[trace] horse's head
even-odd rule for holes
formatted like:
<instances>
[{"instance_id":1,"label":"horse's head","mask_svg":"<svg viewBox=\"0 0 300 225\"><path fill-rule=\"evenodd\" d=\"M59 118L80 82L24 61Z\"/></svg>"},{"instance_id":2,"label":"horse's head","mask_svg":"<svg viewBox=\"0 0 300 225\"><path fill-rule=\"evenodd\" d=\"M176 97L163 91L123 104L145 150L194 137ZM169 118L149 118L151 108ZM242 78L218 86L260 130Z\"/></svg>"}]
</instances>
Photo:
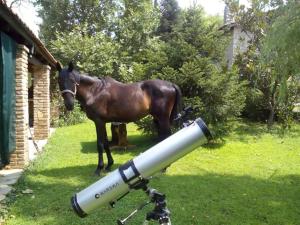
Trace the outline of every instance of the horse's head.
<instances>
[{"instance_id":1,"label":"horse's head","mask_svg":"<svg viewBox=\"0 0 300 225\"><path fill-rule=\"evenodd\" d=\"M79 73L78 72L74 70L74 67L72 62L70 62L68 68L62 68L60 64L61 63L57 63L57 69L59 73L58 81L60 90L62 95L64 99L64 103L67 110L73 110L74 106L74 99L76 95L77 89L76 85L79 85L80 77Z\"/></svg>"}]
</instances>

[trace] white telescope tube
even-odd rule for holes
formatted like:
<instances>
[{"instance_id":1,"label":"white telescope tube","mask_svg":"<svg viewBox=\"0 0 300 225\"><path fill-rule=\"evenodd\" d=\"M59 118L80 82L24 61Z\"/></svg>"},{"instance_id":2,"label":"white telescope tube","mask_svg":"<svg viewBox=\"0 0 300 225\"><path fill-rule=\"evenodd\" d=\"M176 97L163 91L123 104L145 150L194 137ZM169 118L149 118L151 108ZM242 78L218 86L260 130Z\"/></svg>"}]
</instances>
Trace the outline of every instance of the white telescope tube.
<instances>
[{"instance_id":1,"label":"white telescope tube","mask_svg":"<svg viewBox=\"0 0 300 225\"><path fill-rule=\"evenodd\" d=\"M146 179L165 168L174 162L201 145L208 142L212 137L206 125L202 119L198 118L193 123L186 127L185 127L169 137L136 157L132 160L124 164L98 181L73 196L71 200L72 206L74 210L80 217L84 217L89 213L100 206L108 204L117 200L121 196L127 193L131 188L135 184L142 179Z\"/></svg>"}]
</instances>

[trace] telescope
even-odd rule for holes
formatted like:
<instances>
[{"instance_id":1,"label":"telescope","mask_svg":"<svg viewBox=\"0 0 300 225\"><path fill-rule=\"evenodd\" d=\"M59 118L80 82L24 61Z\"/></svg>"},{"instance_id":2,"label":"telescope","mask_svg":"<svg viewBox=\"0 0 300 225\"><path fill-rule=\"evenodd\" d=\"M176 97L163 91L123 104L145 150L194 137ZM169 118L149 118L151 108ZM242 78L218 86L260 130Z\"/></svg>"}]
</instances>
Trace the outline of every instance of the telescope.
<instances>
[{"instance_id":1,"label":"telescope","mask_svg":"<svg viewBox=\"0 0 300 225\"><path fill-rule=\"evenodd\" d=\"M204 122L201 118L199 118L185 125L185 127L180 130L124 164L101 179L73 196L71 199L72 206L77 215L84 217L99 207L110 204L112 205L121 198L132 190L135 189L144 189L144 191L152 193L151 197L154 193L146 189L145 185L154 174L161 171L193 150L212 139L212 135ZM126 223L117 223L121 225Z\"/></svg>"}]
</instances>

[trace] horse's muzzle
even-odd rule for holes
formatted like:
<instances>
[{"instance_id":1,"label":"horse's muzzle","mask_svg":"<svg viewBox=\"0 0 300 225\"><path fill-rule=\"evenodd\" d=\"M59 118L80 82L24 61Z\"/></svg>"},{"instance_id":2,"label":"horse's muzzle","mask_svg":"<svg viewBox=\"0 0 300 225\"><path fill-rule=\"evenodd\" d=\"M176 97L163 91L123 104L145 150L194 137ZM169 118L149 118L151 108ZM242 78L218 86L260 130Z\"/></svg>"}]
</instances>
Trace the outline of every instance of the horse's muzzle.
<instances>
[{"instance_id":1,"label":"horse's muzzle","mask_svg":"<svg viewBox=\"0 0 300 225\"><path fill-rule=\"evenodd\" d=\"M74 104L70 103L65 103L65 106L68 111L72 111L74 108Z\"/></svg>"},{"instance_id":2,"label":"horse's muzzle","mask_svg":"<svg viewBox=\"0 0 300 225\"><path fill-rule=\"evenodd\" d=\"M67 110L70 111L74 109L74 100L73 95L72 97L69 93L65 93L67 94L64 94L63 99L64 97L64 104Z\"/></svg>"}]
</instances>

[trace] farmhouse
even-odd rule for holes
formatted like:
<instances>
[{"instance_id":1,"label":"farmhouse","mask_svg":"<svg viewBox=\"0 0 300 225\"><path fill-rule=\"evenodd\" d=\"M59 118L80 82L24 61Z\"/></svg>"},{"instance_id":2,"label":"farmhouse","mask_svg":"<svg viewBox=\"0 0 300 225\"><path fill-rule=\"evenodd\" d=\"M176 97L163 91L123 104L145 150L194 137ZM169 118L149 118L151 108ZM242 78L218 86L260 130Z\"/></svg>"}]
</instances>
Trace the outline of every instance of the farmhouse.
<instances>
[{"instance_id":1,"label":"farmhouse","mask_svg":"<svg viewBox=\"0 0 300 225\"><path fill-rule=\"evenodd\" d=\"M32 31L23 23L21 19L8 8L4 2L0 0L0 96L0 168L6 167L11 168L22 168L28 163L29 157L29 151L28 151L30 131L29 126L29 117L34 129L33 138L36 140L43 140L48 138L50 126L50 95L49 91L50 81L50 72L55 66L57 61L50 53ZM30 105L28 95L30 89L32 93L33 100ZM29 106L32 105L32 110L29 110Z\"/></svg>"}]
</instances>

